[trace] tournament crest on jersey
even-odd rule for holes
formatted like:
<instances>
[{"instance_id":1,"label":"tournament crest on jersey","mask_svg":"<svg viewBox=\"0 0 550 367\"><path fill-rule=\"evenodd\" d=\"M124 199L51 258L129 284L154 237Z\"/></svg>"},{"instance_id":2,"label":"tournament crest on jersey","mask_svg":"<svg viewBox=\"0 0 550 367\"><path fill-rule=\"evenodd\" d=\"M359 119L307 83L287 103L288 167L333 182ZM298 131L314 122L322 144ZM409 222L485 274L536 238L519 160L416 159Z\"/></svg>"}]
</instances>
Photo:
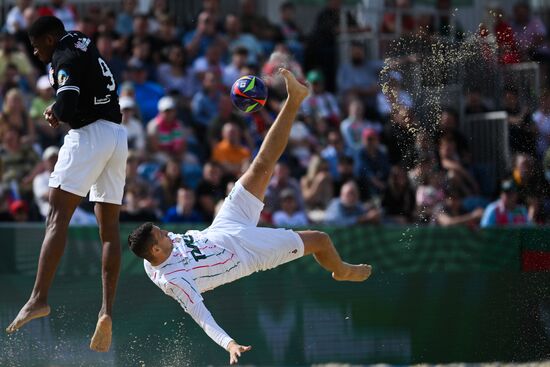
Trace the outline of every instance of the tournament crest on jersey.
<instances>
[{"instance_id":1,"label":"tournament crest on jersey","mask_svg":"<svg viewBox=\"0 0 550 367\"><path fill-rule=\"evenodd\" d=\"M92 41L88 38L79 38L77 42L74 43L75 48L82 50L84 52L86 52L88 47L91 42Z\"/></svg>"},{"instance_id":2,"label":"tournament crest on jersey","mask_svg":"<svg viewBox=\"0 0 550 367\"><path fill-rule=\"evenodd\" d=\"M54 73L54 69L51 66L51 64L49 64L48 69L48 79L51 86L53 87L55 83Z\"/></svg>"},{"instance_id":3,"label":"tournament crest on jersey","mask_svg":"<svg viewBox=\"0 0 550 367\"><path fill-rule=\"evenodd\" d=\"M57 81L59 86L63 86L65 84L69 77L69 74L64 70L62 69L58 71L57 76Z\"/></svg>"}]
</instances>

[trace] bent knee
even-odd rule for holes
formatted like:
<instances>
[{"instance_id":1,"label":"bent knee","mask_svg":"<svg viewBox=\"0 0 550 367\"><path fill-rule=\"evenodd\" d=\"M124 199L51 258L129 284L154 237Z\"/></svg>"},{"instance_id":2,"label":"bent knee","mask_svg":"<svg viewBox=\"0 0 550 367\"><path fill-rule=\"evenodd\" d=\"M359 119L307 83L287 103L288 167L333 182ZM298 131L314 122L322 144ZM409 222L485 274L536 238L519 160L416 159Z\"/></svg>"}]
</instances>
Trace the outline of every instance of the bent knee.
<instances>
[{"instance_id":1,"label":"bent knee","mask_svg":"<svg viewBox=\"0 0 550 367\"><path fill-rule=\"evenodd\" d=\"M304 253L307 254L314 253L322 251L331 245L331 241L330 236L326 233L321 231L315 230L310 230L306 231L302 231L298 232L304 244Z\"/></svg>"}]
</instances>

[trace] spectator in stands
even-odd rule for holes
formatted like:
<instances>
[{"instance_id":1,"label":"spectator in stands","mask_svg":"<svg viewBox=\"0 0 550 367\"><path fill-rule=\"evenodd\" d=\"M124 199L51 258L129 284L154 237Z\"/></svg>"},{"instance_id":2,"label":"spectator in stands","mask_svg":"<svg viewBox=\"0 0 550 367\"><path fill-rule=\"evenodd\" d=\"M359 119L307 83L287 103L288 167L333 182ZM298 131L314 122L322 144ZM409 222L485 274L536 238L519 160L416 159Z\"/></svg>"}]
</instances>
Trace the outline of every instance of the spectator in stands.
<instances>
[{"instance_id":1,"label":"spectator in stands","mask_svg":"<svg viewBox=\"0 0 550 367\"><path fill-rule=\"evenodd\" d=\"M468 197L477 196L480 191L479 185L476 180L463 163L458 152L456 142L452 136L444 136L439 141L438 151L440 166L445 173L447 177L448 182L461 192L464 197Z\"/></svg>"},{"instance_id":2,"label":"spectator in stands","mask_svg":"<svg viewBox=\"0 0 550 367\"><path fill-rule=\"evenodd\" d=\"M244 163L248 161L251 157L251 153L249 149L242 145L242 133L240 128L236 123L229 121L224 124L222 131L222 140L213 147L211 159L221 164L225 172L239 178Z\"/></svg>"},{"instance_id":3,"label":"spectator in stands","mask_svg":"<svg viewBox=\"0 0 550 367\"><path fill-rule=\"evenodd\" d=\"M225 93L220 96L218 104L218 110L219 112L208 125L208 140L211 146L213 146L219 142L222 138L222 130L225 123L231 121L237 124L240 128L243 135L244 141L246 141L246 146L250 149L254 148L248 125L241 115L235 111L229 93Z\"/></svg>"},{"instance_id":4,"label":"spectator in stands","mask_svg":"<svg viewBox=\"0 0 550 367\"><path fill-rule=\"evenodd\" d=\"M132 22L132 31L127 39L126 46L125 54L130 54L134 51L132 49L137 46L143 45L147 45L151 51L156 52L160 51L158 47L158 40L155 35L151 34L149 26L149 20L146 14L138 14L133 17ZM147 62L152 61L148 59Z\"/></svg>"},{"instance_id":5,"label":"spectator in stands","mask_svg":"<svg viewBox=\"0 0 550 367\"><path fill-rule=\"evenodd\" d=\"M98 23L97 32L94 36L97 43L97 37L102 34L109 35L107 36L114 41L112 47L117 53L122 51L121 35L117 32L116 28L116 24L117 12L113 9L109 8L105 8L103 11ZM104 56L104 54L100 52L101 55Z\"/></svg>"},{"instance_id":6,"label":"spectator in stands","mask_svg":"<svg viewBox=\"0 0 550 367\"><path fill-rule=\"evenodd\" d=\"M303 63L304 44L303 46L304 39L304 35L300 27L296 21L296 12L295 5L290 1L285 1L279 6L280 21L279 26L281 34L284 39L287 46L295 58L301 63Z\"/></svg>"},{"instance_id":7,"label":"spectator in stands","mask_svg":"<svg viewBox=\"0 0 550 367\"><path fill-rule=\"evenodd\" d=\"M309 224L308 218L305 212L301 210L299 210L294 191L291 189L284 189L279 196L281 204L281 209L276 211L273 214L273 225L280 227L303 227Z\"/></svg>"},{"instance_id":8,"label":"spectator in stands","mask_svg":"<svg viewBox=\"0 0 550 367\"><path fill-rule=\"evenodd\" d=\"M363 198L380 196L386 188L390 169L389 159L384 146L380 144L378 132L371 128L366 128L362 134L362 140L363 144L356 157L354 172L355 172L355 177L359 180L360 186L366 188L365 192L361 193Z\"/></svg>"},{"instance_id":9,"label":"spectator in stands","mask_svg":"<svg viewBox=\"0 0 550 367\"><path fill-rule=\"evenodd\" d=\"M338 158L337 167L337 172L338 172L337 176L333 178L334 186L333 193L339 193L343 185L347 182L351 180L355 180L354 173L354 159L350 156L345 155Z\"/></svg>"},{"instance_id":10,"label":"spectator in stands","mask_svg":"<svg viewBox=\"0 0 550 367\"><path fill-rule=\"evenodd\" d=\"M443 171L433 169L433 166L427 167L423 166L422 168L427 172L419 176L419 184L416 190L416 214L417 220L421 223L432 223L435 219L437 213L436 210L443 204L445 197L444 189L445 185L445 175Z\"/></svg>"},{"instance_id":11,"label":"spectator in stands","mask_svg":"<svg viewBox=\"0 0 550 367\"><path fill-rule=\"evenodd\" d=\"M7 31L11 34L15 34L22 30L26 30L27 26L26 20L23 15L24 10L32 4L32 0L17 0L14 5L7 14L6 19L5 27Z\"/></svg>"},{"instance_id":12,"label":"spectator in stands","mask_svg":"<svg viewBox=\"0 0 550 367\"><path fill-rule=\"evenodd\" d=\"M396 38L400 38L403 35L408 35L415 31L416 27L416 21L411 11L412 7L412 4L410 0L396 0L389 2L391 8L399 9L399 13L397 13L393 10L385 13L382 20L381 29L381 33L392 33Z\"/></svg>"},{"instance_id":13,"label":"spectator in stands","mask_svg":"<svg viewBox=\"0 0 550 367\"><path fill-rule=\"evenodd\" d=\"M267 189L264 201L265 204L264 211L272 215L273 213L281 208L279 199L282 191L288 188L294 192L300 211L305 209L304 201L299 183L295 178L290 175L290 169L288 164L280 160L275 167L274 172Z\"/></svg>"},{"instance_id":14,"label":"spectator in stands","mask_svg":"<svg viewBox=\"0 0 550 367\"><path fill-rule=\"evenodd\" d=\"M155 212L156 204L156 200L152 197L151 192L146 186L131 184L127 182L125 187L125 191L120 216L120 222L137 222L150 221L155 222L159 219Z\"/></svg>"},{"instance_id":15,"label":"spectator in stands","mask_svg":"<svg viewBox=\"0 0 550 367\"><path fill-rule=\"evenodd\" d=\"M129 37L133 30L133 18L135 14L136 10L137 0L122 0L122 10L118 13L116 23L116 31L124 37Z\"/></svg>"},{"instance_id":16,"label":"spectator in stands","mask_svg":"<svg viewBox=\"0 0 550 367\"><path fill-rule=\"evenodd\" d=\"M360 202L358 185L353 181L349 181L342 186L339 197L332 200L328 206L325 215L325 224L330 225L347 226L357 224L367 224L365 223L375 224L379 223L381 219L381 213L379 209L375 208L367 208Z\"/></svg>"},{"instance_id":17,"label":"spectator in stands","mask_svg":"<svg viewBox=\"0 0 550 367\"><path fill-rule=\"evenodd\" d=\"M168 49L168 55L167 62L160 64L157 69L158 81L164 88L166 94L170 94L177 95L181 105L186 109L190 109L190 102L197 88L197 82L189 67L188 67L184 48L180 45L171 45Z\"/></svg>"},{"instance_id":18,"label":"spectator in stands","mask_svg":"<svg viewBox=\"0 0 550 367\"><path fill-rule=\"evenodd\" d=\"M544 154L550 146L550 90L544 90L541 95L540 99L540 103L538 109L533 113L532 119L536 126L537 132L536 136L537 142L536 140L537 146L536 147L537 155L541 160Z\"/></svg>"},{"instance_id":19,"label":"spectator in stands","mask_svg":"<svg viewBox=\"0 0 550 367\"><path fill-rule=\"evenodd\" d=\"M145 134L143 124L135 115L135 102L133 98L125 96L119 98L119 103L122 116L122 125L126 128L128 140L128 149L142 151L146 148L145 141Z\"/></svg>"},{"instance_id":20,"label":"spectator in stands","mask_svg":"<svg viewBox=\"0 0 550 367\"><path fill-rule=\"evenodd\" d=\"M347 155L345 151L345 146L341 135L339 130L332 129L328 131L327 143L322 150L320 154L321 156L327 163L331 177L334 179L339 179L338 164L340 157Z\"/></svg>"},{"instance_id":21,"label":"spectator in stands","mask_svg":"<svg viewBox=\"0 0 550 367\"><path fill-rule=\"evenodd\" d=\"M195 209L195 192L190 188L184 186L177 189L177 202L175 206L170 207L163 218L163 223L200 223L204 221L204 219L198 210Z\"/></svg>"},{"instance_id":22,"label":"spectator in stands","mask_svg":"<svg viewBox=\"0 0 550 367\"><path fill-rule=\"evenodd\" d=\"M520 55L514 32L506 19L503 8L496 2L489 2L487 9L487 13L484 22L480 24L479 30L479 34L482 39L487 37L491 33L497 45L497 52L498 62L502 64L514 64L520 62ZM491 40L487 42L490 44Z\"/></svg>"},{"instance_id":23,"label":"spectator in stands","mask_svg":"<svg viewBox=\"0 0 550 367\"><path fill-rule=\"evenodd\" d=\"M514 87L505 88L501 105L502 109L508 113L509 142L512 152L522 152L530 154L534 154L535 150L535 139L534 135L536 130L531 120L531 116L527 105L521 103L518 89Z\"/></svg>"},{"instance_id":24,"label":"spectator in stands","mask_svg":"<svg viewBox=\"0 0 550 367\"><path fill-rule=\"evenodd\" d=\"M200 139L206 137L206 132L208 127L208 123L219 113L218 108L219 101L221 97L220 86L221 83L220 76L210 71L204 73L201 83L201 89L193 96L191 104L191 109L196 131Z\"/></svg>"},{"instance_id":25,"label":"spectator in stands","mask_svg":"<svg viewBox=\"0 0 550 367\"><path fill-rule=\"evenodd\" d=\"M76 9L72 4L67 5L64 0L50 0L50 5L46 5L39 8L39 12L40 16L54 16L61 20L66 30L75 30L76 28L78 17Z\"/></svg>"},{"instance_id":26,"label":"spectator in stands","mask_svg":"<svg viewBox=\"0 0 550 367\"><path fill-rule=\"evenodd\" d=\"M130 150L128 155L126 169L126 187L132 186L138 189L138 191L145 189L152 193L154 187L159 183L152 183L148 181L144 178L138 173L138 168L141 162L143 156L146 152L140 151Z\"/></svg>"},{"instance_id":27,"label":"spectator in stands","mask_svg":"<svg viewBox=\"0 0 550 367\"><path fill-rule=\"evenodd\" d=\"M50 146L45 149L42 155L42 160L44 167L44 171L36 175L33 180L33 191L34 201L36 204L43 219L47 218L50 207L48 198L49 196L49 179L52 172L57 161L59 150L58 146Z\"/></svg>"},{"instance_id":28,"label":"spectator in stands","mask_svg":"<svg viewBox=\"0 0 550 367\"><path fill-rule=\"evenodd\" d=\"M222 75L223 84L227 87L231 87L236 80L242 76L241 69L246 65L248 57L248 49L242 46L239 46L234 48L231 52L231 58L229 63L224 68L222 72L223 76Z\"/></svg>"},{"instance_id":29,"label":"spectator in stands","mask_svg":"<svg viewBox=\"0 0 550 367\"><path fill-rule=\"evenodd\" d=\"M247 64L258 65L263 57L263 50L260 42L253 34L242 32L241 21L236 15L230 13L225 18L225 34L224 36L228 46L229 51L232 52L239 48L243 48L248 49Z\"/></svg>"},{"instance_id":30,"label":"spectator in stands","mask_svg":"<svg viewBox=\"0 0 550 367\"><path fill-rule=\"evenodd\" d=\"M156 68L155 60L157 59L159 53L157 48L154 48L152 43L147 39L133 38L131 46L131 50L129 62L138 61L142 63L147 72L147 80L155 82L157 81Z\"/></svg>"},{"instance_id":31,"label":"spectator in stands","mask_svg":"<svg viewBox=\"0 0 550 367\"><path fill-rule=\"evenodd\" d=\"M481 206L469 211L465 208L462 201L463 197L460 192L451 188L445 189L445 203L438 208L434 210L436 223L441 226L445 227L461 225L465 225L473 227L477 227L483 215L484 210Z\"/></svg>"},{"instance_id":32,"label":"spectator in stands","mask_svg":"<svg viewBox=\"0 0 550 367\"><path fill-rule=\"evenodd\" d=\"M389 174L387 186L383 192L381 204L384 210L385 221L390 223L403 224L412 223L414 214L415 204L415 193L411 185L405 169L399 165L393 165Z\"/></svg>"},{"instance_id":33,"label":"spectator in stands","mask_svg":"<svg viewBox=\"0 0 550 367\"><path fill-rule=\"evenodd\" d=\"M390 115L393 109L397 109L400 105L410 110L413 106L413 100L409 93L402 88L402 74L396 71L390 71L387 75L387 80L383 85L383 90L379 90L377 96L377 110L379 114L383 119L387 119Z\"/></svg>"},{"instance_id":34,"label":"spectator in stands","mask_svg":"<svg viewBox=\"0 0 550 367\"><path fill-rule=\"evenodd\" d=\"M513 180L508 179L501 182L501 191L500 198L486 207L481 220L481 227L493 227L516 226L527 225L531 223L525 206L518 204L518 197L517 188Z\"/></svg>"},{"instance_id":35,"label":"spectator in stands","mask_svg":"<svg viewBox=\"0 0 550 367\"><path fill-rule=\"evenodd\" d=\"M54 90L49 83L48 76L44 75L38 79L36 86L37 95L32 100L29 115L35 128L38 142L43 150L52 145L60 146L66 127L62 126L53 130L45 119L43 115L44 110L54 102Z\"/></svg>"},{"instance_id":36,"label":"spectator in stands","mask_svg":"<svg viewBox=\"0 0 550 367\"><path fill-rule=\"evenodd\" d=\"M24 200L19 199L14 201L9 205L9 211L12 217L15 222L27 222L29 219L29 207L28 203Z\"/></svg>"},{"instance_id":37,"label":"spectator in stands","mask_svg":"<svg viewBox=\"0 0 550 367\"><path fill-rule=\"evenodd\" d=\"M220 164L214 161L209 161L205 163L202 174L202 178L199 182L195 190L199 212L201 212L206 222L210 222L214 217L216 204L225 197L225 190L226 186L222 180L223 170Z\"/></svg>"},{"instance_id":38,"label":"spectator in stands","mask_svg":"<svg viewBox=\"0 0 550 367\"><path fill-rule=\"evenodd\" d=\"M214 74L219 81L221 81L223 76L223 71L225 66L222 62L222 56L224 51L221 42L211 42L206 49L205 54L196 58L193 63L191 69L196 80L203 80L205 73L210 72Z\"/></svg>"},{"instance_id":39,"label":"spectator in stands","mask_svg":"<svg viewBox=\"0 0 550 367\"><path fill-rule=\"evenodd\" d=\"M158 102L164 95L164 91L161 85L147 80L147 71L144 64L139 60L135 59L128 62L128 79L132 84L134 92L134 97L137 104L140 108L140 110L142 121L149 121L157 115L158 109Z\"/></svg>"},{"instance_id":40,"label":"spectator in stands","mask_svg":"<svg viewBox=\"0 0 550 367\"><path fill-rule=\"evenodd\" d=\"M336 97L331 93L325 90L324 81L324 76L320 70L311 70L307 75L306 79L311 86L311 90L310 94L303 102L301 106L305 122L311 126L318 125L314 122L318 119L324 119L331 127L338 127L341 119L340 109Z\"/></svg>"},{"instance_id":41,"label":"spectator in stands","mask_svg":"<svg viewBox=\"0 0 550 367\"><path fill-rule=\"evenodd\" d=\"M466 163L470 163L471 159L468 142L465 136L459 129L459 116L457 111L452 108L447 107L442 109L438 123L438 127L436 131L435 138L436 146L443 137L450 137L455 141L457 152L462 162Z\"/></svg>"},{"instance_id":42,"label":"spectator in stands","mask_svg":"<svg viewBox=\"0 0 550 367\"><path fill-rule=\"evenodd\" d=\"M301 177L300 184L306 208L309 211L317 209L324 210L329 202L333 197L333 182L329 170L328 164L324 159L317 155L314 155L310 160L306 174Z\"/></svg>"},{"instance_id":43,"label":"spectator in stands","mask_svg":"<svg viewBox=\"0 0 550 367\"><path fill-rule=\"evenodd\" d=\"M529 218L533 223L541 219L543 197L548 194L548 186L543 178L543 173L538 161L532 156L522 153L515 155L513 160L512 177L518 193L518 202L527 207Z\"/></svg>"},{"instance_id":44,"label":"spectator in stands","mask_svg":"<svg viewBox=\"0 0 550 367\"><path fill-rule=\"evenodd\" d=\"M215 20L211 14L203 10L198 16L196 29L186 32L183 38L183 43L186 49L189 59L193 61L197 58L205 55L207 49L212 43L219 42L226 44L218 33L217 33L215 25Z\"/></svg>"},{"instance_id":45,"label":"spectator in stands","mask_svg":"<svg viewBox=\"0 0 550 367\"><path fill-rule=\"evenodd\" d=\"M417 155L415 151L415 143L416 137L419 133L419 125L414 115L413 111L403 106L399 106L392 111L389 123L384 126L384 130L381 137L383 143L387 146L389 159L391 163L398 163L409 169L414 166Z\"/></svg>"},{"instance_id":46,"label":"spectator in stands","mask_svg":"<svg viewBox=\"0 0 550 367\"><path fill-rule=\"evenodd\" d=\"M173 157L180 157L184 150L186 136L183 123L177 119L176 102L172 97L166 96L160 99L158 103L159 114L147 124L148 145L151 152ZM165 160L165 158L160 157L161 160Z\"/></svg>"},{"instance_id":47,"label":"spectator in stands","mask_svg":"<svg viewBox=\"0 0 550 367\"><path fill-rule=\"evenodd\" d=\"M471 88L466 91L464 111L466 115L472 114L485 113L490 111L490 108L484 100L481 90L477 88Z\"/></svg>"},{"instance_id":48,"label":"spectator in stands","mask_svg":"<svg viewBox=\"0 0 550 367\"><path fill-rule=\"evenodd\" d=\"M346 151L353 155L357 153L361 149L362 143L362 137L363 131L369 128L379 132L382 130L382 125L376 122L367 121L364 117L364 110L363 103L358 99L354 99L350 101L348 108L348 117L341 122L340 129L346 147Z\"/></svg>"},{"instance_id":49,"label":"spectator in stands","mask_svg":"<svg viewBox=\"0 0 550 367\"><path fill-rule=\"evenodd\" d=\"M4 99L2 111L0 114L0 132L8 128L13 128L18 131L22 144L31 144L35 142L36 138L36 133L35 126L27 111L24 103L23 96L19 89L10 89L7 93Z\"/></svg>"},{"instance_id":50,"label":"spectator in stands","mask_svg":"<svg viewBox=\"0 0 550 367\"><path fill-rule=\"evenodd\" d=\"M365 45L359 42L352 42L350 50L350 60L340 64L337 70L337 77L338 93L345 101L353 97L361 99L369 107L375 107L375 98L379 90L378 83L378 71L379 67L374 63L367 60L365 53Z\"/></svg>"},{"instance_id":51,"label":"spectator in stands","mask_svg":"<svg viewBox=\"0 0 550 367\"><path fill-rule=\"evenodd\" d=\"M105 32L98 34L96 38L96 46L103 59L107 64L116 81L120 83L122 80L123 72L126 66L123 58L119 56L118 51L114 48L116 47L115 40L112 34Z\"/></svg>"},{"instance_id":52,"label":"spectator in stands","mask_svg":"<svg viewBox=\"0 0 550 367\"><path fill-rule=\"evenodd\" d=\"M174 157L171 157L161 168L156 178L156 182L158 182L158 186L155 188L154 197L159 199L159 206L161 211L164 212L169 208L175 205L177 200L177 191L179 187L184 186L184 179L181 168L181 161Z\"/></svg>"},{"instance_id":53,"label":"spectator in stands","mask_svg":"<svg viewBox=\"0 0 550 367\"><path fill-rule=\"evenodd\" d=\"M528 1L519 1L514 5L513 12L513 20L511 24L517 44L521 53L521 61L527 61L531 60L540 61L544 61L548 62L550 59L550 52L546 38L547 34L547 28L539 17L532 14L530 6Z\"/></svg>"},{"instance_id":54,"label":"spectator in stands","mask_svg":"<svg viewBox=\"0 0 550 367\"><path fill-rule=\"evenodd\" d=\"M2 174L1 183L8 185L14 185L17 189L21 198L28 199L32 199L32 182L35 176L40 172L42 168L39 157L36 153L29 145L23 144L19 130L10 126L2 132L2 143L0 149L0 165L2 168Z\"/></svg>"},{"instance_id":55,"label":"spectator in stands","mask_svg":"<svg viewBox=\"0 0 550 367\"><path fill-rule=\"evenodd\" d=\"M161 55L167 52L169 48L175 45L180 45L181 35L180 35L175 21L174 16L167 14L160 13L158 17L158 28L157 32L156 32L160 58L156 60L158 61L163 60L165 56Z\"/></svg>"},{"instance_id":56,"label":"spectator in stands","mask_svg":"<svg viewBox=\"0 0 550 367\"><path fill-rule=\"evenodd\" d=\"M35 83L36 78L36 74L30 61L28 56L24 52L20 50L16 42L15 36L4 31L0 33L0 81L2 84L6 83L6 71L12 64L16 69L18 73L24 80L18 82L18 86L20 85L27 88Z\"/></svg>"}]
</instances>

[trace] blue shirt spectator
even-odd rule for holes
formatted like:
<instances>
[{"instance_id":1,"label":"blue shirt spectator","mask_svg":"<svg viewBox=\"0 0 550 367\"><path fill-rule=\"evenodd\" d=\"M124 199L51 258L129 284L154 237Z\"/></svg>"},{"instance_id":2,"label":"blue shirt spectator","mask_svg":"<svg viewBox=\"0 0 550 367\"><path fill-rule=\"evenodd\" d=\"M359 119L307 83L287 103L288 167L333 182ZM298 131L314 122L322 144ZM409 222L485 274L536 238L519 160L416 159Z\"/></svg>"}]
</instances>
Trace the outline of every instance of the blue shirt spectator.
<instances>
[{"instance_id":1,"label":"blue shirt spectator","mask_svg":"<svg viewBox=\"0 0 550 367\"><path fill-rule=\"evenodd\" d=\"M215 118L218 113L219 99L220 101L221 95L219 89L219 85L220 81L214 72L206 72L204 75L202 85L202 89L194 95L191 104L191 108L193 119L196 124L205 128L208 126L209 122Z\"/></svg>"},{"instance_id":2,"label":"blue shirt spectator","mask_svg":"<svg viewBox=\"0 0 550 367\"><path fill-rule=\"evenodd\" d=\"M364 145L358 153L355 162L355 176L363 183L368 187L371 195L378 195L382 193L386 187L391 166L388 155L380 145L378 135L375 130L369 128L363 131L363 143Z\"/></svg>"},{"instance_id":3,"label":"blue shirt spectator","mask_svg":"<svg viewBox=\"0 0 550 367\"><path fill-rule=\"evenodd\" d=\"M360 201L359 196L359 190L356 183L353 181L349 181L342 186L339 197L332 200L327 207L324 220L326 225L348 226L360 223L377 223L380 219L380 213L378 209L371 208L370 210L367 210Z\"/></svg>"},{"instance_id":4,"label":"blue shirt spectator","mask_svg":"<svg viewBox=\"0 0 550 367\"><path fill-rule=\"evenodd\" d=\"M160 84L151 81L147 81L147 72L144 64L139 60L133 59L128 62L128 68L129 78L132 83L134 88L135 100L140 109L142 120L145 124L146 123L155 117L158 113L157 105L159 100L164 96L164 89Z\"/></svg>"},{"instance_id":5,"label":"blue shirt spectator","mask_svg":"<svg viewBox=\"0 0 550 367\"><path fill-rule=\"evenodd\" d=\"M518 205L518 197L517 188L513 180L504 180L501 185L501 194L499 200L492 203L487 206L483 214L481 221L481 228L492 227L515 226L530 225L531 221L526 207L522 205Z\"/></svg>"},{"instance_id":6,"label":"blue shirt spectator","mask_svg":"<svg viewBox=\"0 0 550 367\"><path fill-rule=\"evenodd\" d=\"M200 223L204 221L202 214L194 208L195 206L195 195L193 190L188 187L179 187L177 194L177 200L176 205L168 209L163 219L163 223Z\"/></svg>"}]
</instances>

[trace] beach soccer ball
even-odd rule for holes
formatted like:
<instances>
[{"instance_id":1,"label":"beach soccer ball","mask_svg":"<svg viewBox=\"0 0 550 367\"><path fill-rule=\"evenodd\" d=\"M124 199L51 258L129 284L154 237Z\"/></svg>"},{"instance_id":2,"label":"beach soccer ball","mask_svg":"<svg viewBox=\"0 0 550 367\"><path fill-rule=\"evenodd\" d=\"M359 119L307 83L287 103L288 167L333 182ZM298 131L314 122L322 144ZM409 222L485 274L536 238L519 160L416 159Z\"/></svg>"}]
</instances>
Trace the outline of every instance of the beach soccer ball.
<instances>
[{"instance_id":1,"label":"beach soccer ball","mask_svg":"<svg viewBox=\"0 0 550 367\"><path fill-rule=\"evenodd\" d=\"M230 94L233 105L243 112L249 113L258 111L264 106L267 99L268 90L265 84L261 78L251 75L240 77L235 81L231 89Z\"/></svg>"}]
</instances>

